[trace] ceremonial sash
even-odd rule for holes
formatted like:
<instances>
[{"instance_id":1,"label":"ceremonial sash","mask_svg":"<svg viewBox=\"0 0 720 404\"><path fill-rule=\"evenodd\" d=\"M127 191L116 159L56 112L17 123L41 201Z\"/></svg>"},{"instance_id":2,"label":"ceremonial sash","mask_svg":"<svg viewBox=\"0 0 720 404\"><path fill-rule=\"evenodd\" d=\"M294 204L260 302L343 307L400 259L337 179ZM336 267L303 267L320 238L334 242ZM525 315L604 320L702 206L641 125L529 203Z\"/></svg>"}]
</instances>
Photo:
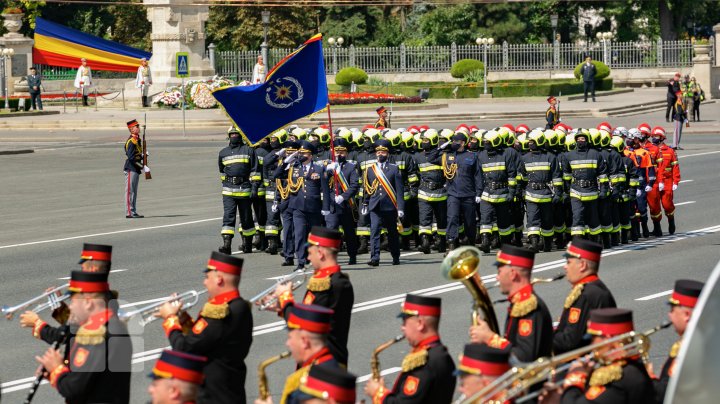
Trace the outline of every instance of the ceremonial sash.
<instances>
[{"instance_id":1,"label":"ceremonial sash","mask_svg":"<svg viewBox=\"0 0 720 404\"><path fill-rule=\"evenodd\" d=\"M347 192L349 185L346 178L342 172L339 166L338 165L338 169L335 172L341 189L343 193ZM349 198L348 201L350 207L354 209L355 205L355 203L352 198Z\"/></svg>"},{"instance_id":2,"label":"ceremonial sash","mask_svg":"<svg viewBox=\"0 0 720 404\"><path fill-rule=\"evenodd\" d=\"M379 170L377 164L371 166L373 171L375 174L376 178L384 189L391 200L396 209L398 208L397 199L395 192L392 186L382 170Z\"/></svg>"}]
</instances>

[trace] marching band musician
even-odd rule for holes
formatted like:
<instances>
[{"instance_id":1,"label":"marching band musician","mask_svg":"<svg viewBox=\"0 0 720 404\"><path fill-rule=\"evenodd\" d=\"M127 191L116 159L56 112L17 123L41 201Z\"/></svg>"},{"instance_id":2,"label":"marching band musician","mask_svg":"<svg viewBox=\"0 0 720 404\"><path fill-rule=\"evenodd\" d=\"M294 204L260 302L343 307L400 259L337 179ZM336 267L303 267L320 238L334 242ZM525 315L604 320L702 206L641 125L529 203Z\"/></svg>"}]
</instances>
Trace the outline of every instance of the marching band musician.
<instances>
[{"instance_id":1,"label":"marching band musician","mask_svg":"<svg viewBox=\"0 0 720 404\"><path fill-rule=\"evenodd\" d=\"M141 58L141 66L138 67L136 78L136 87L140 89L141 93L141 99L143 107L150 107L148 100L149 89L152 84L152 78L150 68L148 65L148 62L146 58Z\"/></svg>"},{"instance_id":2,"label":"marching band musician","mask_svg":"<svg viewBox=\"0 0 720 404\"><path fill-rule=\"evenodd\" d=\"M586 345L588 341L585 339L587 323L591 310L602 308L612 308L616 307L615 299L609 289L597 276L603 247L599 244L576 236L568 245L565 253L566 263L564 267L567 279L574 286L566 298L561 318L553 337L553 351L556 355L576 349Z\"/></svg>"},{"instance_id":3,"label":"marching band musician","mask_svg":"<svg viewBox=\"0 0 720 404\"><path fill-rule=\"evenodd\" d=\"M670 377L674 375L675 360L679 352L683 337L700 295L704 284L698 281L681 279L676 281L673 292L668 302L670 309L668 317L680 339L671 346L668 358L663 366L660 376L655 376L652 367L652 363L648 364L648 372L652 377L655 390L655 403L662 404L664 400L665 394Z\"/></svg>"},{"instance_id":4,"label":"marching band musician","mask_svg":"<svg viewBox=\"0 0 720 404\"><path fill-rule=\"evenodd\" d=\"M508 343L512 343L512 355L521 362L530 362L542 357L550 356L551 352L552 328L552 318L543 300L534 293L531 281L531 277L535 253L529 249L508 244L503 244L497 255L495 264L498 268L497 279L501 293L508 295L510 305L506 321L504 338L491 331L487 323L482 320L478 320L479 324L470 328L471 341L477 343L485 343L495 348L504 348Z\"/></svg>"},{"instance_id":5,"label":"marching band musician","mask_svg":"<svg viewBox=\"0 0 720 404\"><path fill-rule=\"evenodd\" d=\"M172 350L166 349L161 354L151 372L148 376L153 380L148 389L153 404L195 404L198 391L204 380L203 369L207 362L207 357L193 355Z\"/></svg>"},{"instance_id":6,"label":"marching band musician","mask_svg":"<svg viewBox=\"0 0 720 404\"><path fill-rule=\"evenodd\" d=\"M125 404L129 402L130 388L132 345L126 326L118 318L115 312L108 305L111 295L108 281L108 273L72 271L68 291L71 295L69 304L70 314L68 322L79 327L70 338L71 348L66 361L59 351L51 347L41 356L35 358L44 368L48 374L48 381L68 403L104 403Z\"/></svg>"},{"instance_id":7,"label":"marching band musician","mask_svg":"<svg viewBox=\"0 0 720 404\"><path fill-rule=\"evenodd\" d=\"M85 58L81 58L81 64L77 70L76 77L74 83L74 87L78 89L82 96L83 102L83 106L89 106L88 101L88 97L89 89L92 85L92 73L91 68L87 65L87 61Z\"/></svg>"},{"instance_id":8,"label":"marching band musician","mask_svg":"<svg viewBox=\"0 0 720 404\"><path fill-rule=\"evenodd\" d=\"M289 310L287 321L288 335L286 345L297 365L297 370L287 377L281 399L281 404L298 404L301 394L300 387L303 379L307 377L311 367L318 366L336 369L341 366L335 359L326 345L327 336L331 328L331 319L334 314L332 310L316 305L294 304ZM256 399L254 404L272 404L272 398L268 396L267 400Z\"/></svg>"},{"instance_id":9,"label":"marching band musician","mask_svg":"<svg viewBox=\"0 0 720 404\"><path fill-rule=\"evenodd\" d=\"M483 343L473 343L465 345L463 353L459 358L457 372L459 380L458 391L466 398L470 398L504 374L511 368L510 363L511 345L507 345L503 348L495 348ZM501 394L497 394L492 397L486 397L491 403L500 402L492 400L502 400Z\"/></svg>"},{"instance_id":10,"label":"marching band musician","mask_svg":"<svg viewBox=\"0 0 720 404\"><path fill-rule=\"evenodd\" d=\"M307 240L308 259L314 268L314 272L307 285L307 290L302 300L302 304L313 304L332 309L334 313L331 318L328 340L328 348L339 363L347 367L348 359L348 350L347 346L352 308L354 303L354 294L353 287L347 274L343 273L337 262L337 257L342 241L342 235L339 231L316 226L312 228ZM277 286L274 295L278 302L278 310L283 313L294 304L291 282Z\"/></svg>"},{"instance_id":11,"label":"marching band musician","mask_svg":"<svg viewBox=\"0 0 720 404\"><path fill-rule=\"evenodd\" d=\"M208 357L208 362L204 369L205 382L200 391L198 399L198 403L244 403L246 399L244 386L246 374L245 358L252 343L252 334L253 322L249 304L240 295L238 288L240 281L243 263L243 259L216 252L212 252L205 271L204 285L207 289L209 299L200 312L198 318L190 325L189 331L185 332L184 328L188 315L180 312L181 305L179 301L167 302L159 308L158 317L165 319L162 326L174 350Z\"/></svg>"},{"instance_id":12,"label":"marching band musician","mask_svg":"<svg viewBox=\"0 0 720 404\"><path fill-rule=\"evenodd\" d=\"M403 319L403 323L401 327L403 334L412 348L411 352L405 357L402 363L402 371L391 389L387 390L383 379L370 379L364 389L365 394L372 398L373 404L414 403L449 403L452 399L456 382L454 374L455 366L452 359L445 346L441 343L439 335L439 323L441 311L441 299L439 298L407 294L399 317Z\"/></svg>"},{"instance_id":13,"label":"marching band musician","mask_svg":"<svg viewBox=\"0 0 720 404\"><path fill-rule=\"evenodd\" d=\"M307 377L301 380L300 393L298 397L301 404L354 404L356 399L356 376L348 372L341 368L332 368L320 366L312 366L309 371Z\"/></svg>"}]
</instances>

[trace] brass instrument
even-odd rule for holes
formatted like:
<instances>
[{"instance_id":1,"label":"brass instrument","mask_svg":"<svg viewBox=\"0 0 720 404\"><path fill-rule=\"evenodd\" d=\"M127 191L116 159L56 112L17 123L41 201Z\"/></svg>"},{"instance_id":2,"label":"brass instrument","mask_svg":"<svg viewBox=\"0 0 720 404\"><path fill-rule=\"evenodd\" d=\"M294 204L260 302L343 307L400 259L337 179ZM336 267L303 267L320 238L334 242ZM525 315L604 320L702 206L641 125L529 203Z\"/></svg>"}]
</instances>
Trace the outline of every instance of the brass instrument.
<instances>
[{"instance_id":1,"label":"brass instrument","mask_svg":"<svg viewBox=\"0 0 720 404\"><path fill-rule=\"evenodd\" d=\"M615 354L622 353L627 357L639 355L647 358L650 343L649 336L662 329L669 327L672 323L666 322L641 333L632 331L550 358L540 358L531 363L514 367L499 378L462 403L483 402L492 399L505 391L500 401L513 400L521 395L532 386L544 380L548 380L555 374L569 369L572 363L577 360L586 361L594 360L601 364L610 361ZM542 392L536 392L521 398L523 402L538 396ZM610 348L605 352L598 352L600 349Z\"/></svg>"},{"instance_id":2,"label":"brass instrument","mask_svg":"<svg viewBox=\"0 0 720 404\"><path fill-rule=\"evenodd\" d=\"M550 278L532 278L530 283L533 285L540 283L551 283L558 280L564 279L566 275L561 273L554 276ZM508 298L493 300L493 304L496 304L508 302L509 300ZM495 284L491 285L486 289L488 290L494 289L499 286L499 283Z\"/></svg>"},{"instance_id":3,"label":"brass instrument","mask_svg":"<svg viewBox=\"0 0 720 404\"><path fill-rule=\"evenodd\" d=\"M181 311L188 310L197 304L201 295L207 294L207 288L200 291L190 290L175 296L168 297L168 298L158 302L153 303L132 311L118 313L118 318L122 321L127 322L133 317L140 315L141 317L139 324L144 326L158 319L155 315L161 306L169 302L177 302L181 303Z\"/></svg>"},{"instance_id":4,"label":"brass instrument","mask_svg":"<svg viewBox=\"0 0 720 404\"><path fill-rule=\"evenodd\" d=\"M292 281L292 290L295 290L304 284L307 278L307 272L301 269L295 271L292 273L277 280L274 285L266 289L249 300L250 303L260 302L259 307L260 310L266 310L276 304L278 298L274 298L266 302L262 303L262 300L266 297L274 293L278 286Z\"/></svg>"},{"instance_id":5,"label":"brass instrument","mask_svg":"<svg viewBox=\"0 0 720 404\"><path fill-rule=\"evenodd\" d=\"M372 355L371 360L371 369L372 379L379 380L381 376L380 371L379 354L383 351L391 346L396 343L403 340L405 336L401 334L375 348Z\"/></svg>"},{"instance_id":6,"label":"brass instrument","mask_svg":"<svg viewBox=\"0 0 720 404\"><path fill-rule=\"evenodd\" d=\"M472 318L472 325L478 325L478 311L482 311L485 320L492 331L498 334L499 330L498 323L491 300L478 272L480 260L482 253L479 249L471 246L464 246L451 251L444 259L442 265L443 276L449 280L462 282L465 287L469 290L474 300Z\"/></svg>"},{"instance_id":7,"label":"brass instrument","mask_svg":"<svg viewBox=\"0 0 720 404\"><path fill-rule=\"evenodd\" d=\"M14 306L10 306L4 305L0 310L0 311L8 320L12 320L17 312L26 309L34 303L47 298L47 301L36 306L36 307L31 310L36 313L49 309L56 309L61 303L69 298L69 295L64 293L69 286L68 283L48 291L29 300ZM62 295L57 296L58 292Z\"/></svg>"},{"instance_id":8,"label":"brass instrument","mask_svg":"<svg viewBox=\"0 0 720 404\"><path fill-rule=\"evenodd\" d=\"M270 393L268 387L268 382L265 370L268 366L276 362L286 358L290 357L291 353L289 351L285 351L277 355L267 359L260 363L258 367L259 391L259 400L265 400L269 397Z\"/></svg>"}]
</instances>

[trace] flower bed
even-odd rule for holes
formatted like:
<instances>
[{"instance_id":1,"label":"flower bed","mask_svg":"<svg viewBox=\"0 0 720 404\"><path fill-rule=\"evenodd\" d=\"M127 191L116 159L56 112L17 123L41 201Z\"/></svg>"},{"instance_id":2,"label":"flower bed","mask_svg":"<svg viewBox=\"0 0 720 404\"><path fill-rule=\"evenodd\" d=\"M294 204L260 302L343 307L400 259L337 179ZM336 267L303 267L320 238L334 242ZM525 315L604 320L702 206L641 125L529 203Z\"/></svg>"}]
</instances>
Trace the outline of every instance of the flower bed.
<instances>
[{"instance_id":1,"label":"flower bed","mask_svg":"<svg viewBox=\"0 0 720 404\"><path fill-rule=\"evenodd\" d=\"M354 105L365 104L388 103L421 103L422 101L421 97L417 96L410 96L374 93L337 93L329 95L329 101L330 105Z\"/></svg>"}]
</instances>

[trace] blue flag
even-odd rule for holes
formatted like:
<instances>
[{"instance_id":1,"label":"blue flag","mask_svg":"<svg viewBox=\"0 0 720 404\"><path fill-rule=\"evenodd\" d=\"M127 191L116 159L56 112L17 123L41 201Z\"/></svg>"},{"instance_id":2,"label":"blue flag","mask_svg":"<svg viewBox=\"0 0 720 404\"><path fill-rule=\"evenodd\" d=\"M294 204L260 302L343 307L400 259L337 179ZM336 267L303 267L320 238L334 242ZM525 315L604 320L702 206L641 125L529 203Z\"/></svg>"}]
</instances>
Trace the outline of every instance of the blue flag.
<instances>
[{"instance_id":1,"label":"blue flag","mask_svg":"<svg viewBox=\"0 0 720 404\"><path fill-rule=\"evenodd\" d=\"M257 85L224 87L213 91L213 95L245 138L252 144L256 144L270 134L294 121L305 117L325 108L328 103L328 95L322 47L322 36L318 33L281 61L269 72L265 82Z\"/></svg>"}]
</instances>

